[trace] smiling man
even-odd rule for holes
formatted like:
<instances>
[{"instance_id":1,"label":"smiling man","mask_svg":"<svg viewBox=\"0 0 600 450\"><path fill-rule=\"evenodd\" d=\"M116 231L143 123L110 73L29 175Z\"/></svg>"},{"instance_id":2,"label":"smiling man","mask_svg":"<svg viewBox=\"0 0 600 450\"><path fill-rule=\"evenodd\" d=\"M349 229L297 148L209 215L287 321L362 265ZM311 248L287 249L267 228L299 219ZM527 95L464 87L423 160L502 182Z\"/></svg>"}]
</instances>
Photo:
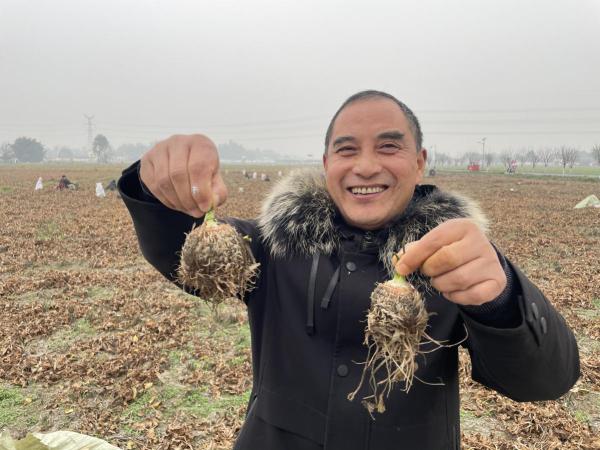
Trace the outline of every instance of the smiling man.
<instances>
[{"instance_id":1,"label":"smiling man","mask_svg":"<svg viewBox=\"0 0 600 450\"><path fill-rule=\"evenodd\" d=\"M473 379L517 401L555 399L568 391L580 375L576 340L560 315L538 289L492 245L486 235L486 221L476 205L464 197L421 184L427 156L418 120L408 107L386 92L366 91L351 96L334 115L325 137L324 174L296 173L279 183L265 201L257 220L226 219L242 234L250 236L250 248L261 269L255 288L242 299L247 305L252 336L253 386L247 417L234 449L295 450L444 450L460 448L458 373L458 351L454 345L418 357L417 381L407 393L398 385L386 399L386 411L373 418L359 401L370 393L365 386L351 402L347 396L358 386L368 349L364 344L365 320L374 286L398 272L407 276L422 292L429 315L428 334L439 342L463 343L471 355ZM156 145L124 173L118 184L134 223L143 255L166 277L172 281L185 235L212 205L226 202L227 190L220 175L217 149L205 135L174 136Z\"/></svg>"},{"instance_id":2,"label":"smiling man","mask_svg":"<svg viewBox=\"0 0 600 450\"><path fill-rule=\"evenodd\" d=\"M404 113L397 103L391 99L379 96L370 97L366 92L363 97L353 98L341 109L332 122L326 137L326 153L323 157L329 194L348 224L367 230L382 228L405 209L413 195L415 187L422 179L426 160L426 151L417 144L417 140Z\"/></svg>"}]
</instances>

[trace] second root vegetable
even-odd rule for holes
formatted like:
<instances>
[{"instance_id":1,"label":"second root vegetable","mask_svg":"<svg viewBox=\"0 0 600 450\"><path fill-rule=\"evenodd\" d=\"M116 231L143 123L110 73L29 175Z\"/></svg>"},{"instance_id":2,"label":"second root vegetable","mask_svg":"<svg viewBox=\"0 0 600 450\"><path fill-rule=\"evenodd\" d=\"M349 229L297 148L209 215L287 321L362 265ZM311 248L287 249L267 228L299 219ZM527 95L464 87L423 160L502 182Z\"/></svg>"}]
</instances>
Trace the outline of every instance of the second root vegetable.
<instances>
[{"instance_id":1,"label":"second root vegetable","mask_svg":"<svg viewBox=\"0 0 600 450\"><path fill-rule=\"evenodd\" d=\"M368 348L368 354L359 385L356 390L348 396L349 400L353 400L367 379L370 393L361 400L370 413L375 411L381 413L385 411L385 400L396 383L403 382L402 390L408 392L412 384L417 366L415 359L419 353L419 345L427 336L425 332L428 320L428 314L421 296L418 291L397 273L393 279L377 285L371 295L371 306L367 316L367 325L365 331L365 344Z\"/></svg>"}]
</instances>

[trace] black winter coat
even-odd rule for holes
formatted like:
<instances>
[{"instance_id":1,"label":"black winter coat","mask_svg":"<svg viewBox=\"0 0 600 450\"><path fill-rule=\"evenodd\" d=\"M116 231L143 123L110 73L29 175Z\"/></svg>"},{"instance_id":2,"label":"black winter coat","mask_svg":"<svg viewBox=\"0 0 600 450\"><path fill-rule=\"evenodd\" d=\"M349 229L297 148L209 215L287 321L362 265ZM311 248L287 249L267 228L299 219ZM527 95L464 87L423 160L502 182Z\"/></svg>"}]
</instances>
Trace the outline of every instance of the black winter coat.
<instances>
[{"instance_id":1,"label":"black winter coat","mask_svg":"<svg viewBox=\"0 0 600 450\"><path fill-rule=\"evenodd\" d=\"M258 221L229 220L240 232L251 237L251 249L261 269L256 288L243 299L247 305L252 339L253 388L247 416L234 448L238 450L445 450L460 449L460 431L457 346L444 348L419 357L417 378L408 393L395 389L387 400L385 413L371 417L360 402L361 394L352 402L346 397L357 387L367 353L363 340L366 314L374 285L390 278L389 256L407 242L417 239L439 223L451 217L480 217L475 207L463 198L441 192L433 187L419 187L405 214L380 233L363 232L344 225L318 177L295 177L279 185L266 202ZM562 318L543 295L516 267L508 261L516 277L514 289L522 318L518 327L503 329L482 325L455 305L428 289L426 279L412 279L413 283L427 291L425 303L430 316L428 332L434 339L452 344L468 336L464 344L471 355L473 379L517 401L552 400L567 392L580 375L576 340ZM177 254L195 219L155 203L144 202L134 165L119 180L119 188L132 217L142 252L147 260L171 281L177 265Z\"/></svg>"}]
</instances>

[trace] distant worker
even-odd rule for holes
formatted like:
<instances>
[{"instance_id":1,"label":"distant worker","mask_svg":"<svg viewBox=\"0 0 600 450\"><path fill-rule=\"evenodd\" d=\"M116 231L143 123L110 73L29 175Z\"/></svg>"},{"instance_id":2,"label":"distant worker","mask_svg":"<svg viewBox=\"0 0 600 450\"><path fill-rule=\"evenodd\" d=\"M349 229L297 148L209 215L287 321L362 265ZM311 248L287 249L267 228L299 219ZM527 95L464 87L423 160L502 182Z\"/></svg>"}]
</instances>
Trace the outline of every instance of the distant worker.
<instances>
[{"instance_id":1,"label":"distant worker","mask_svg":"<svg viewBox=\"0 0 600 450\"><path fill-rule=\"evenodd\" d=\"M112 179L106 186L104 189L106 191L115 191L117 188L116 180L114 179Z\"/></svg>"},{"instance_id":2,"label":"distant worker","mask_svg":"<svg viewBox=\"0 0 600 450\"><path fill-rule=\"evenodd\" d=\"M77 186L73 183L63 174L60 179L56 189L60 190L67 189L73 189Z\"/></svg>"}]
</instances>

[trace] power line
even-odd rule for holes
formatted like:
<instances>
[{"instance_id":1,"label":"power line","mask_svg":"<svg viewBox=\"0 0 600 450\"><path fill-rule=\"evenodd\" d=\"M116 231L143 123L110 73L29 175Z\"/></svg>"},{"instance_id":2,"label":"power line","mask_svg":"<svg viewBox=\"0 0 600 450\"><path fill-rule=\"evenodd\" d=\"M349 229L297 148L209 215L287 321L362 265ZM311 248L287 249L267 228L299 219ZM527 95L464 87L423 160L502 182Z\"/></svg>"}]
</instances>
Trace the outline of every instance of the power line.
<instances>
[{"instance_id":1,"label":"power line","mask_svg":"<svg viewBox=\"0 0 600 450\"><path fill-rule=\"evenodd\" d=\"M552 130L540 131L480 131L472 132L458 131L459 132L452 131L426 131L426 134L447 135L479 135L483 134L490 135L516 135L514 136L523 135L567 135L590 134L596 134L600 135L600 130L566 130L560 131Z\"/></svg>"},{"instance_id":2,"label":"power line","mask_svg":"<svg viewBox=\"0 0 600 450\"><path fill-rule=\"evenodd\" d=\"M465 109L461 110L453 109L433 109L429 110L425 109L421 110L415 110L416 113L421 114L435 113L452 114L500 114L519 113L542 112L589 112L600 111L600 108L596 107L546 107L548 108L541 107L537 108L526 108L504 109Z\"/></svg>"}]
</instances>

